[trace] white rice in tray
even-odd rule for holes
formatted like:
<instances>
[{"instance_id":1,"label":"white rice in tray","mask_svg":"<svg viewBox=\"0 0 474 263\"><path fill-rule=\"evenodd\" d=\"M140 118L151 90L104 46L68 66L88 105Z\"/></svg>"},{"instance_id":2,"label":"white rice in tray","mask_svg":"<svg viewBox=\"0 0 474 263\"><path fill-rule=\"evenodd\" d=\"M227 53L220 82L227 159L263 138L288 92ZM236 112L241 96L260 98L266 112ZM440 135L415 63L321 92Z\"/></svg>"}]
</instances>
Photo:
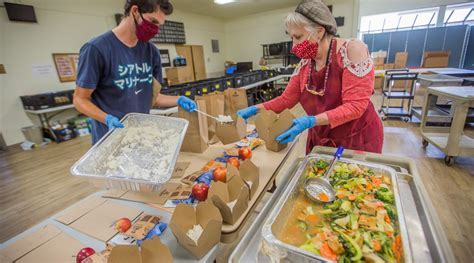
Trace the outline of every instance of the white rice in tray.
<instances>
[{"instance_id":1,"label":"white rice in tray","mask_svg":"<svg viewBox=\"0 0 474 263\"><path fill-rule=\"evenodd\" d=\"M197 241L198 241L200 237L203 232L203 228L198 224L199 225L194 225L193 228L188 230L186 234L186 235L194 241L197 246Z\"/></svg>"},{"instance_id":2,"label":"white rice in tray","mask_svg":"<svg viewBox=\"0 0 474 263\"><path fill-rule=\"evenodd\" d=\"M179 136L176 136L176 130L171 128L169 129L159 126L159 124L151 122L146 122L140 127L128 127L120 130L121 139L116 150L109 155L105 161L105 174L109 177L123 177L133 179L139 179L153 182L157 178L166 176L170 167L176 146L179 141Z\"/></svg>"},{"instance_id":3,"label":"white rice in tray","mask_svg":"<svg viewBox=\"0 0 474 263\"><path fill-rule=\"evenodd\" d=\"M227 115L218 115L218 118L220 122L227 123L233 122L233 120L231 116Z\"/></svg>"}]
</instances>

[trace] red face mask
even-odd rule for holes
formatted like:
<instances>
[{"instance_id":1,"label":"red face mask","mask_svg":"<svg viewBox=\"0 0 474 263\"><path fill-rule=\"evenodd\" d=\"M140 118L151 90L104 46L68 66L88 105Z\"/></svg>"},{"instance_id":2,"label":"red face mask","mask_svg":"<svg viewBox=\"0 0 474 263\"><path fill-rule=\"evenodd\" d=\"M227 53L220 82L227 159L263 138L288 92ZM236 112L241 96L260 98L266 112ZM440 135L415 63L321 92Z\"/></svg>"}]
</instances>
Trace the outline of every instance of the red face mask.
<instances>
[{"instance_id":1,"label":"red face mask","mask_svg":"<svg viewBox=\"0 0 474 263\"><path fill-rule=\"evenodd\" d=\"M158 26L151 22L143 18L142 14L140 13L141 18L142 16L142 22L138 24L135 18L134 19L136 27L136 35L139 40L143 42L147 42L153 38L159 31L159 26Z\"/></svg>"},{"instance_id":2,"label":"red face mask","mask_svg":"<svg viewBox=\"0 0 474 263\"><path fill-rule=\"evenodd\" d=\"M319 43L311 43L309 40L309 36L308 39L296 45L292 48L292 53L293 53L298 57L302 59L311 59L315 58L318 52L319 47Z\"/></svg>"}]
</instances>

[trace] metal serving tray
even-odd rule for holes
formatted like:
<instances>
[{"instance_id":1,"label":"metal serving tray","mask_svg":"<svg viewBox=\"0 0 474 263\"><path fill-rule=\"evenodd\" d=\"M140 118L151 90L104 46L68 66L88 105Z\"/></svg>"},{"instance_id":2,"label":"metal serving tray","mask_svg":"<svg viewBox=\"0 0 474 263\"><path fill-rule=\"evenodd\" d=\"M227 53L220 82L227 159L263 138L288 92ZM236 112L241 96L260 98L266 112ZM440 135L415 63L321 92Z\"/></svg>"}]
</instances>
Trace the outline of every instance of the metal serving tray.
<instances>
[{"instance_id":1,"label":"metal serving tray","mask_svg":"<svg viewBox=\"0 0 474 263\"><path fill-rule=\"evenodd\" d=\"M398 184L408 230L409 237L409 241L412 246L412 256L414 262L448 262L453 260L454 256L429 197L420 179L414 162L410 159L403 157L370 153L357 152L350 150L345 150L343 157L352 159L369 161L373 163L381 164L389 166L396 170ZM288 186L290 179L286 179L276 190L240 241L229 258L229 263L244 262L269 262L264 254L259 252L259 246L263 242L262 231L263 224L267 220L269 212L280 197L282 193ZM312 153L330 155L334 154L335 148L316 146ZM291 178L295 175L296 171L293 171Z\"/></svg>"},{"instance_id":2,"label":"metal serving tray","mask_svg":"<svg viewBox=\"0 0 474 263\"><path fill-rule=\"evenodd\" d=\"M71 167L71 174L75 176L80 176L88 179L97 187L147 192L158 191L163 183L167 182L171 178L178 156L189 122L184 119L145 114L131 113L125 116L122 121L126 128L124 129L115 129L110 131L98 142L78 161ZM127 127L141 127L149 123L157 124L161 127L174 130L174 134L178 137L177 144L172 146L173 155L165 173L158 175L152 171L152 179L149 180L130 178L124 175L112 176L106 176L106 168L105 164L109 156L115 154L121 146L120 144L125 133L124 132ZM160 154L149 154L143 147L139 147L130 157L130 161L147 168L147 165L160 158Z\"/></svg>"},{"instance_id":3,"label":"metal serving tray","mask_svg":"<svg viewBox=\"0 0 474 263\"><path fill-rule=\"evenodd\" d=\"M327 155L316 155L312 154L305 157L300 165L295 175L269 215L262 229L262 233L263 237L269 244L273 245L286 252L287 256L285 259L296 262L309 261L333 262L325 258L281 241L276 236L280 233L286 223L294 202L299 195L301 194L299 190L304 181L304 175L308 165L314 160L318 160L322 159L328 162L334 157ZM357 161L345 158L341 158L339 162L358 164L372 169L379 173L381 173L390 178L392 184L392 188L395 198L395 204L398 215L399 230L401 235L403 246L403 254L404 262L412 262L412 254L405 219L404 211L402 208L396 171L390 167L361 161Z\"/></svg>"}]
</instances>

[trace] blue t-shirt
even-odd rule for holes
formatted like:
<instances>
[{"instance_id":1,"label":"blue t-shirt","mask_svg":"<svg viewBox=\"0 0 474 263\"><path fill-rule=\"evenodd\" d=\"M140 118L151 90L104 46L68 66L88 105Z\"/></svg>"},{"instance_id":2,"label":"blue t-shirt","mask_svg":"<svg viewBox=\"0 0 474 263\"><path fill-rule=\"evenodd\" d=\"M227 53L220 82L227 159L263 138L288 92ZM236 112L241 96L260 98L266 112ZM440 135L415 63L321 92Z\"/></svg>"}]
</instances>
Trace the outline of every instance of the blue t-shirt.
<instances>
[{"instance_id":1,"label":"blue t-shirt","mask_svg":"<svg viewBox=\"0 0 474 263\"><path fill-rule=\"evenodd\" d=\"M161 61L159 51L152 43L139 41L135 47L128 47L118 39L111 30L91 40L82 47L80 51L76 84L80 87L94 90L92 94L92 102L103 111L120 119L130 112L145 113L149 113L153 94L152 82L155 77L161 84L162 78ZM94 144L107 133L108 127L103 123L93 120L92 125L92 142Z\"/></svg>"}]
</instances>

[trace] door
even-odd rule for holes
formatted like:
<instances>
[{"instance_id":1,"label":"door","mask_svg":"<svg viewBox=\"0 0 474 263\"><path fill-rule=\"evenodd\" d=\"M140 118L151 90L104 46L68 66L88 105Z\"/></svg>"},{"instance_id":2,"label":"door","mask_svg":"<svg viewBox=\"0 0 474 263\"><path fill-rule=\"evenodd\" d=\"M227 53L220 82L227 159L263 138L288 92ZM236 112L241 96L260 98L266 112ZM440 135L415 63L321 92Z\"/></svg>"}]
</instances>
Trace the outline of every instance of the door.
<instances>
[{"instance_id":1,"label":"door","mask_svg":"<svg viewBox=\"0 0 474 263\"><path fill-rule=\"evenodd\" d=\"M184 74L183 78L190 79L193 81L195 80L194 68L193 63L193 55L191 46L183 45L176 45L176 48L177 54L185 58L186 58L187 66L185 67L179 67L181 68L180 73Z\"/></svg>"},{"instance_id":2,"label":"door","mask_svg":"<svg viewBox=\"0 0 474 263\"><path fill-rule=\"evenodd\" d=\"M192 47L191 45L192 51L192 52L194 71L195 79L198 80L206 79L207 78L205 66L204 55L203 46L199 46L193 45Z\"/></svg>"}]
</instances>

